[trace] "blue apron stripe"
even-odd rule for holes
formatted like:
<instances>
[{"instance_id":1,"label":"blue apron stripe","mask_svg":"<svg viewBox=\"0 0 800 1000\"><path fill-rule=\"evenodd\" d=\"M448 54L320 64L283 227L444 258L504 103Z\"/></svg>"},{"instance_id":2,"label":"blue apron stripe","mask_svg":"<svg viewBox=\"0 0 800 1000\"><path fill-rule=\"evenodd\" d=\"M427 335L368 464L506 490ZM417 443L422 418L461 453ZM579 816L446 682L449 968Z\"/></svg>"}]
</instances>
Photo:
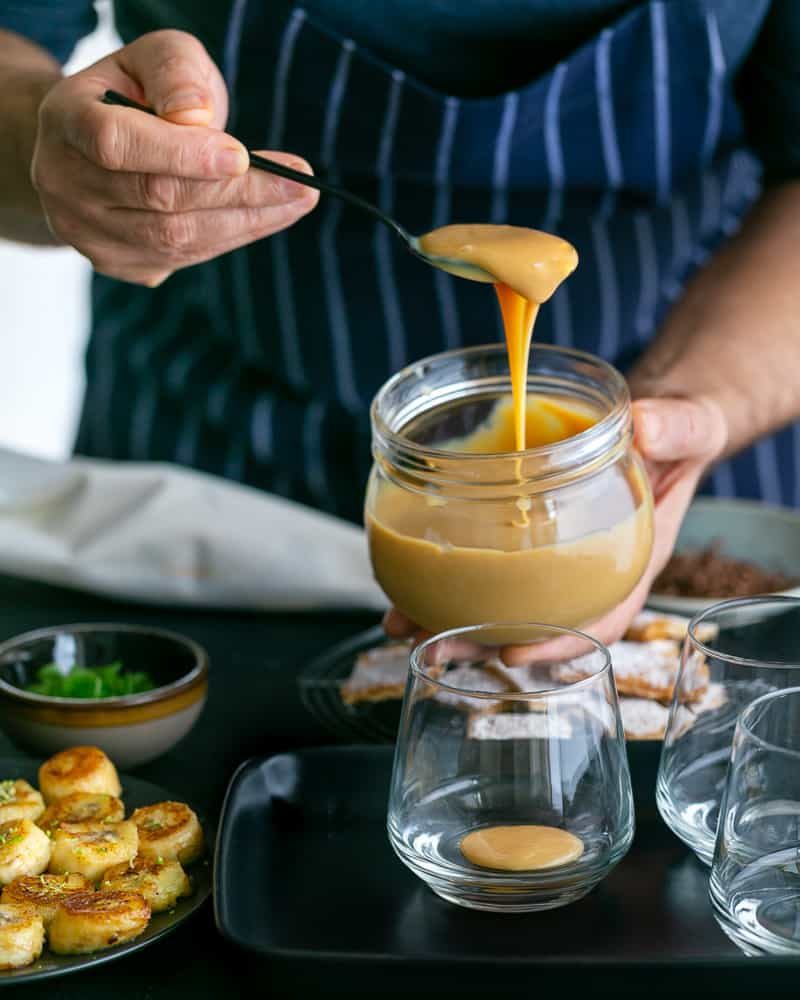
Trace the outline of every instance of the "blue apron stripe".
<instances>
[{"instance_id":1,"label":"blue apron stripe","mask_svg":"<svg viewBox=\"0 0 800 1000\"><path fill-rule=\"evenodd\" d=\"M388 338L388 361L392 370L398 370L405 365L407 356L406 339L399 297L393 267L393 242L395 238L383 223L375 223L375 251L378 268L378 281ZM376 167L379 179L379 205L386 214L393 215L393 179L390 172L390 165L405 75L398 71L393 74L386 114L381 136Z\"/></svg>"},{"instance_id":2,"label":"blue apron stripe","mask_svg":"<svg viewBox=\"0 0 800 1000\"><path fill-rule=\"evenodd\" d=\"M393 269L394 236L383 223L376 223L375 236L375 251L378 270L378 286L382 302L388 340L388 355L390 368L395 371L405 366L407 357L405 332L401 308ZM380 187L379 205L386 214L391 215L393 210L393 178L388 174L380 179Z\"/></svg>"},{"instance_id":3,"label":"blue apron stripe","mask_svg":"<svg viewBox=\"0 0 800 1000\"><path fill-rule=\"evenodd\" d=\"M692 254L693 243L691 229L686 201L683 196L675 195L670 202L670 213L672 236L672 253L668 271L662 286L662 293L669 302L675 301L681 294L683 289L682 279Z\"/></svg>"},{"instance_id":4,"label":"blue apron stripe","mask_svg":"<svg viewBox=\"0 0 800 1000\"><path fill-rule=\"evenodd\" d=\"M286 233L279 233L270 237L270 241L273 277L276 296L277 316L286 374L290 383L297 388L303 388L308 384L299 344L294 298L293 283L290 263L288 238Z\"/></svg>"},{"instance_id":5,"label":"blue apron stripe","mask_svg":"<svg viewBox=\"0 0 800 1000\"><path fill-rule=\"evenodd\" d=\"M190 466L198 466L198 455L201 426L201 413L199 407L193 407L185 417L178 435L175 448L175 461L180 464Z\"/></svg>"},{"instance_id":6,"label":"blue apron stripe","mask_svg":"<svg viewBox=\"0 0 800 1000\"><path fill-rule=\"evenodd\" d=\"M434 178L435 191L433 216L431 228L437 228L449 223L451 215L451 189L449 181L452 148L457 125L460 105L456 97L448 97L444 106L439 138L437 145ZM459 319L452 277L444 272L437 269L434 280L435 290L439 309L444 350L454 349L462 343Z\"/></svg>"},{"instance_id":7,"label":"blue apron stripe","mask_svg":"<svg viewBox=\"0 0 800 1000\"><path fill-rule=\"evenodd\" d=\"M128 452L131 459L138 460L152 459L151 440L159 394L159 389L156 378L151 376L141 383L136 399L130 422L130 432Z\"/></svg>"},{"instance_id":8,"label":"blue apron stripe","mask_svg":"<svg viewBox=\"0 0 800 1000\"><path fill-rule=\"evenodd\" d=\"M247 5L247 0L234 0L226 33L223 51L223 74L229 95L235 95L238 76L238 67L243 21Z\"/></svg>"},{"instance_id":9,"label":"blue apron stripe","mask_svg":"<svg viewBox=\"0 0 800 1000\"><path fill-rule=\"evenodd\" d=\"M302 437L305 477L312 496L318 506L331 510L331 492L328 484L321 441L322 429L325 417L325 403L320 400L313 400L307 407L303 424Z\"/></svg>"},{"instance_id":10,"label":"blue apron stripe","mask_svg":"<svg viewBox=\"0 0 800 1000\"><path fill-rule=\"evenodd\" d=\"M671 190L671 165L672 159L671 144L668 40L663 2L658 1L650 4L650 13L652 32L654 105L655 127L655 164L657 197L659 201L667 201Z\"/></svg>"},{"instance_id":11,"label":"blue apron stripe","mask_svg":"<svg viewBox=\"0 0 800 1000\"><path fill-rule=\"evenodd\" d=\"M776 443L774 437L767 437L758 441L755 446L755 462L758 484L758 495L769 503L782 504L782 490L776 450Z\"/></svg>"},{"instance_id":12,"label":"blue apron stripe","mask_svg":"<svg viewBox=\"0 0 800 1000\"><path fill-rule=\"evenodd\" d=\"M550 303L553 315L554 342L560 346L569 348L575 346L573 340L571 310L567 285L562 285L553 296Z\"/></svg>"},{"instance_id":13,"label":"blue apron stripe","mask_svg":"<svg viewBox=\"0 0 800 1000\"><path fill-rule=\"evenodd\" d=\"M330 198L324 209L324 217L320 229L321 262L328 321L334 356L334 370L339 399L350 412L358 412L360 402L355 382L347 310L339 270L340 257L336 243L336 233L343 208L338 199ZM334 158L339 119L346 92L350 64L355 46L351 39L342 43L329 93L325 114L319 159L325 169L330 169Z\"/></svg>"},{"instance_id":14,"label":"blue apron stripe","mask_svg":"<svg viewBox=\"0 0 800 1000\"><path fill-rule=\"evenodd\" d=\"M288 238L285 232L271 236L270 241L277 319L283 353L284 367L290 383L296 387L304 387L307 383L302 357L299 350L292 278L289 257ZM287 103L287 90L296 44L306 16L302 9L295 9L288 20L281 40L275 74L273 103L268 143L272 149L280 149L283 144Z\"/></svg>"},{"instance_id":15,"label":"blue apron stripe","mask_svg":"<svg viewBox=\"0 0 800 1000\"><path fill-rule=\"evenodd\" d=\"M346 92L350 65L355 45L351 39L346 39L342 44L329 93L320 145L320 161L323 169L330 169L334 161L335 148L342 105Z\"/></svg>"},{"instance_id":16,"label":"blue apron stripe","mask_svg":"<svg viewBox=\"0 0 800 1000\"><path fill-rule=\"evenodd\" d=\"M730 461L723 461L716 466L713 471L711 477L711 482L714 494L723 497L732 497L736 495L736 486L732 468Z\"/></svg>"},{"instance_id":17,"label":"blue apron stripe","mask_svg":"<svg viewBox=\"0 0 800 1000\"><path fill-rule=\"evenodd\" d=\"M245 445L245 437L238 435L233 435L230 446L227 450L223 468L223 474L225 478L238 482L243 482L247 455Z\"/></svg>"},{"instance_id":18,"label":"blue apron stripe","mask_svg":"<svg viewBox=\"0 0 800 1000\"><path fill-rule=\"evenodd\" d=\"M278 149L283 138L287 103L287 91L293 56L299 34L305 22L306 15L304 10L298 8L294 10L286 25L282 38L276 66L272 113L270 122L269 141L270 148Z\"/></svg>"},{"instance_id":19,"label":"blue apron stripe","mask_svg":"<svg viewBox=\"0 0 800 1000\"><path fill-rule=\"evenodd\" d=\"M234 385L237 381L240 368L238 364L234 364L230 368L227 375L222 379L214 384L209 390L206 399L206 410L209 421L212 425L219 426L223 425L225 421L225 415L230 399Z\"/></svg>"},{"instance_id":20,"label":"blue apron stripe","mask_svg":"<svg viewBox=\"0 0 800 1000\"><path fill-rule=\"evenodd\" d=\"M346 408L353 412L358 412L360 402L354 377L349 327L346 306L339 271L339 255L336 245L336 233L342 210L338 199L330 198L323 223L320 228L320 242L322 271L329 329L331 335L334 360L334 373L338 397Z\"/></svg>"},{"instance_id":21,"label":"blue apron stripe","mask_svg":"<svg viewBox=\"0 0 800 1000\"><path fill-rule=\"evenodd\" d=\"M722 195L719 177L713 171L706 171L703 175L701 182L701 204L699 226L699 240L694 253L694 262L698 265L704 263L710 253L709 243L719 230L722 211Z\"/></svg>"},{"instance_id":22,"label":"blue apron stripe","mask_svg":"<svg viewBox=\"0 0 800 1000\"><path fill-rule=\"evenodd\" d=\"M702 149L702 161L706 166L710 163L718 144L722 126L722 120L726 64L716 14L712 11L706 11L705 20L709 51L708 107Z\"/></svg>"},{"instance_id":23,"label":"blue apron stripe","mask_svg":"<svg viewBox=\"0 0 800 1000\"><path fill-rule=\"evenodd\" d=\"M252 361L259 357L262 353L253 303L252 279L246 249L241 248L231 252L228 256L236 318L237 333L242 339L244 360Z\"/></svg>"},{"instance_id":24,"label":"blue apron stripe","mask_svg":"<svg viewBox=\"0 0 800 1000\"><path fill-rule=\"evenodd\" d=\"M598 354L608 360L613 360L617 352L619 339L618 335L619 323L619 297L616 272L608 235L606 219L599 213L591 224L593 250L596 262L601 319L600 336L598 344Z\"/></svg>"},{"instance_id":25,"label":"blue apron stripe","mask_svg":"<svg viewBox=\"0 0 800 1000\"><path fill-rule=\"evenodd\" d=\"M652 219L645 212L637 212L633 220L640 271L639 296L636 306L634 325L637 334L641 340L645 341L653 334L659 297L659 270L656 243L653 231Z\"/></svg>"},{"instance_id":26,"label":"blue apron stripe","mask_svg":"<svg viewBox=\"0 0 800 1000\"><path fill-rule=\"evenodd\" d=\"M615 121L610 64L613 33L609 28L600 33L595 48L595 85L597 94L601 136L604 160L609 185L612 190L620 188L623 182L623 174Z\"/></svg>"},{"instance_id":27,"label":"blue apron stripe","mask_svg":"<svg viewBox=\"0 0 800 1000\"><path fill-rule=\"evenodd\" d=\"M274 433L273 426L274 404L274 396L263 395L254 402L251 409L250 430L250 442L254 456L259 463L267 464L274 458Z\"/></svg>"},{"instance_id":28,"label":"blue apron stripe","mask_svg":"<svg viewBox=\"0 0 800 1000\"><path fill-rule=\"evenodd\" d=\"M545 103L545 123L544 127L545 149L549 181L549 187L560 192L564 187L565 175L562 144L560 130L560 100L567 69L567 63L559 63L554 70L550 81ZM558 213L553 220L554 223L560 214L560 207Z\"/></svg>"},{"instance_id":29,"label":"blue apron stripe","mask_svg":"<svg viewBox=\"0 0 800 1000\"><path fill-rule=\"evenodd\" d=\"M117 344L127 330L132 329L139 331L139 336L135 342L142 343L146 341L140 331L153 329L147 321L155 300L153 295L141 294L126 301L119 301L113 309L114 325L107 328L101 324L95 332L97 358L89 388L92 400L91 438L94 444L95 453L110 458L115 452L113 433L117 374L119 365ZM128 379L128 384L135 385L134 380Z\"/></svg>"},{"instance_id":30,"label":"blue apron stripe","mask_svg":"<svg viewBox=\"0 0 800 1000\"><path fill-rule=\"evenodd\" d=\"M518 108L519 96L515 91L506 95L495 144L492 183L492 196L491 219L498 224L508 222L507 195L511 150Z\"/></svg>"}]
</instances>

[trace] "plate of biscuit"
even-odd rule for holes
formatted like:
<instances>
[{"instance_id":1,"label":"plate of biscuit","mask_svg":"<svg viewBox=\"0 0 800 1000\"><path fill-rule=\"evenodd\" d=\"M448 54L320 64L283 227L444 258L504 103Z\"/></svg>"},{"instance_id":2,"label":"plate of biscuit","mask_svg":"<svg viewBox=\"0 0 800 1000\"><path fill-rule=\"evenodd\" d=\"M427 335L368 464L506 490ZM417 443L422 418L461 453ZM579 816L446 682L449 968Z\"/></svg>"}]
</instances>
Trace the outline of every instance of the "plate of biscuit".
<instances>
[{"instance_id":1,"label":"plate of biscuit","mask_svg":"<svg viewBox=\"0 0 800 1000\"><path fill-rule=\"evenodd\" d=\"M410 643L387 640L380 626L341 644L310 664L300 675L301 696L308 710L330 731L344 740L382 743L394 741L399 720L399 709L408 673ZM630 743L658 742L663 739L678 673L681 644L688 628L689 618L644 609L632 622L623 639L609 646L626 738ZM517 732L522 716L498 713L470 720L469 735L472 739L489 740L521 738L526 734ZM725 697L722 686L711 682L707 670L695 670L696 679L686 704L687 714L693 717L720 707ZM525 668L504 667L501 663L488 661L475 675L470 686L490 692L513 691L520 681L516 674ZM557 667L567 681L582 680L580 660Z\"/></svg>"},{"instance_id":2,"label":"plate of biscuit","mask_svg":"<svg viewBox=\"0 0 800 1000\"><path fill-rule=\"evenodd\" d=\"M0 986L78 971L140 949L173 930L203 903L211 892L211 873L206 836L196 813L186 803L174 801L164 789L143 780L119 775L112 761L98 747L82 746L63 750L40 765L28 758L0 758Z\"/></svg>"}]
</instances>

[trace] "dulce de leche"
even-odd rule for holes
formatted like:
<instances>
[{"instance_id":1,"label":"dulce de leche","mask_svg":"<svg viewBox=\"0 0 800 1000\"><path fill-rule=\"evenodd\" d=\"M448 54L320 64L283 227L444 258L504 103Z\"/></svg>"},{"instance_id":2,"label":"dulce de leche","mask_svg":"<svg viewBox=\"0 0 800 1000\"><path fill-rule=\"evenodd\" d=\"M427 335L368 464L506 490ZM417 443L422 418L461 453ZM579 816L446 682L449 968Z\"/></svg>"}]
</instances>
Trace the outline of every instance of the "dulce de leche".
<instances>
[{"instance_id":1,"label":"dulce de leche","mask_svg":"<svg viewBox=\"0 0 800 1000\"><path fill-rule=\"evenodd\" d=\"M477 866L496 870L521 871L539 870L556 867L575 861L583 855L584 845L581 839L561 828L542 825L510 825L487 827L472 831L461 840L460 849L465 859Z\"/></svg>"}]
</instances>

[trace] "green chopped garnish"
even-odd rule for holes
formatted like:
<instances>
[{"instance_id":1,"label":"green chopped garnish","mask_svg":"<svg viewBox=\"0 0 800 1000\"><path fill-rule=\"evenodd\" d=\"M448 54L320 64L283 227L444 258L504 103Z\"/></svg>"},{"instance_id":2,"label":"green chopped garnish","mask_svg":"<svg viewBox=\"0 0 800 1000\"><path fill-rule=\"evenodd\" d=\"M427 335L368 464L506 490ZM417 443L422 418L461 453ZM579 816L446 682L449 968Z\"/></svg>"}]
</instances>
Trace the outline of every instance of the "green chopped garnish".
<instances>
[{"instance_id":1,"label":"green chopped garnish","mask_svg":"<svg viewBox=\"0 0 800 1000\"><path fill-rule=\"evenodd\" d=\"M0 803L8 803L14 801L16 798L16 782L11 779L8 779L0 781Z\"/></svg>"},{"instance_id":2,"label":"green chopped garnish","mask_svg":"<svg viewBox=\"0 0 800 1000\"><path fill-rule=\"evenodd\" d=\"M149 674L143 671L123 671L123 665L120 660L104 665L90 667L74 665L67 674L62 673L55 664L46 664L37 670L36 681L26 686L26 691L51 697L83 699L92 698L108 698L141 693L152 689L156 686ZM0 802L2 794L0 790Z\"/></svg>"}]
</instances>

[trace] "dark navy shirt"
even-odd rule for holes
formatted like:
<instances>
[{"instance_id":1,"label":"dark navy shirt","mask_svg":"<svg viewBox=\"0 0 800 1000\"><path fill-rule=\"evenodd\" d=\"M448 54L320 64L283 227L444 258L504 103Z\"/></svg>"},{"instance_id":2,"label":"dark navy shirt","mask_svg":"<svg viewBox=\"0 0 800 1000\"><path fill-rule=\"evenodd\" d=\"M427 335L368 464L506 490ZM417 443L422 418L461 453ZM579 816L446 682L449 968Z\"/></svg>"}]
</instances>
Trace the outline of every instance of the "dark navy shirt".
<instances>
[{"instance_id":1,"label":"dark navy shirt","mask_svg":"<svg viewBox=\"0 0 800 1000\"><path fill-rule=\"evenodd\" d=\"M458 96L487 96L518 87L548 68L642 0L469 0L306 0L306 10L322 15L330 26L432 86ZM750 142L773 181L799 175L800 166L800 1L792 0L717 0L715 5L726 64L737 72L737 88ZM173 27L195 33L218 60L232 0L116 0L114 7L117 28L126 42L156 28ZM8 0L0 6L0 24L40 43L64 62L79 39L91 31L97 20L91 0Z\"/></svg>"}]
</instances>

